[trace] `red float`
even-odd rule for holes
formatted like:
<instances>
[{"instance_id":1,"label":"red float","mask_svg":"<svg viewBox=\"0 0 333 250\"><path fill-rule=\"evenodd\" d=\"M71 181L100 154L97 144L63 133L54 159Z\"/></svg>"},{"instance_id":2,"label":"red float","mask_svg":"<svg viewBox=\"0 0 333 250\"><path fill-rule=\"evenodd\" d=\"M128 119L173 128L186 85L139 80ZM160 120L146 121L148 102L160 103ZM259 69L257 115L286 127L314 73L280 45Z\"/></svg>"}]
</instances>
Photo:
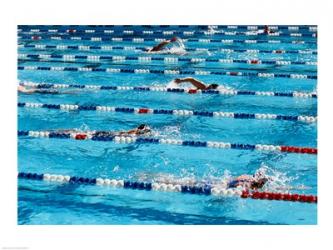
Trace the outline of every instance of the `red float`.
<instances>
[{"instance_id":1,"label":"red float","mask_svg":"<svg viewBox=\"0 0 333 250\"><path fill-rule=\"evenodd\" d=\"M291 195L289 194L284 194L284 200L287 201L291 201Z\"/></svg>"},{"instance_id":2,"label":"red float","mask_svg":"<svg viewBox=\"0 0 333 250\"><path fill-rule=\"evenodd\" d=\"M142 108L140 109L139 109L138 113L145 114L143 113L148 113L149 111L150 110L146 108Z\"/></svg>"},{"instance_id":3,"label":"red float","mask_svg":"<svg viewBox=\"0 0 333 250\"><path fill-rule=\"evenodd\" d=\"M247 191L243 191L241 195L241 198L248 198L249 196L249 192Z\"/></svg>"},{"instance_id":4,"label":"red float","mask_svg":"<svg viewBox=\"0 0 333 250\"><path fill-rule=\"evenodd\" d=\"M281 146L281 152L285 152L298 153L315 154L317 154L317 149L315 148L304 148L300 147L286 146Z\"/></svg>"},{"instance_id":5,"label":"red float","mask_svg":"<svg viewBox=\"0 0 333 250\"><path fill-rule=\"evenodd\" d=\"M254 199L271 200L276 200L291 201L296 202L313 203L317 203L317 196L310 195L290 194L279 193L261 192L255 191L251 193L248 191L243 191L241 195L241 198L250 198Z\"/></svg>"},{"instance_id":6,"label":"red float","mask_svg":"<svg viewBox=\"0 0 333 250\"><path fill-rule=\"evenodd\" d=\"M259 64L260 61L258 60L251 60L250 63L253 64Z\"/></svg>"},{"instance_id":7,"label":"red float","mask_svg":"<svg viewBox=\"0 0 333 250\"><path fill-rule=\"evenodd\" d=\"M276 193L274 195L274 199L277 200L281 200L283 195L284 194Z\"/></svg>"},{"instance_id":8,"label":"red float","mask_svg":"<svg viewBox=\"0 0 333 250\"><path fill-rule=\"evenodd\" d=\"M297 194L292 194L291 197L291 201L299 201L299 195Z\"/></svg>"},{"instance_id":9,"label":"red float","mask_svg":"<svg viewBox=\"0 0 333 250\"><path fill-rule=\"evenodd\" d=\"M87 135L85 134L76 134L75 139L78 140L85 140L87 137Z\"/></svg>"}]
</instances>

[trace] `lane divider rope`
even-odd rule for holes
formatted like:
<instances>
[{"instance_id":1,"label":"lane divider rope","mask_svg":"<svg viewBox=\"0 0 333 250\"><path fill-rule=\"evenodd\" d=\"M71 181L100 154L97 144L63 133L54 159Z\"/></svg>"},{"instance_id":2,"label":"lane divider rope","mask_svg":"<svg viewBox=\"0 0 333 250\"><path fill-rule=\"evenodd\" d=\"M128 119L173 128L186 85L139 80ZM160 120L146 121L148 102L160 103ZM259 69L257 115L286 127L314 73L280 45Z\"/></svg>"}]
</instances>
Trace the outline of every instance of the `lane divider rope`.
<instances>
[{"instance_id":1,"label":"lane divider rope","mask_svg":"<svg viewBox=\"0 0 333 250\"><path fill-rule=\"evenodd\" d=\"M37 103L19 102L17 107L32 108L41 108L62 110L69 111L77 110L80 111L88 111L111 112L119 112L141 114L152 114L156 115L159 114L181 116L200 116L220 118L245 119L253 119L262 120L266 119L271 120L277 120L296 121L308 123L314 123L317 121L317 117L313 116L302 116L304 115L296 116L283 115L271 114L266 114L258 113L254 114L248 113L241 113L218 111L206 111L184 110L172 110L162 109L140 108L119 107L92 105L61 104L49 104Z\"/></svg>"},{"instance_id":2,"label":"lane divider rope","mask_svg":"<svg viewBox=\"0 0 333 250\"><path fill-rule=\"evenodd\" d=\"M22 179L47 182L56 184L89 185L94 185L103 187L116 188L151 191L168 192L176 192L185 194L208 195L223 197L236 197L245 199L248 198L266 200L276 200L298 202L317 203L318 198L314 195L283 193L257 192L259 191L251 192L237 188L234 189L221 187L208 184L194 185L186 185L174 184L159 182L144 182L118 179L98 178L89 178L85 177L56 174L49 174L47 173L43 174L24 172L18 172L18 179Z\"/></svg>"},{"instance_id":3,"label":"lane divider rope","mask_svg":"<svg viewBox=\"0 0 333 250\"><path fill-rule=\"evenodd\" d=\"M47 131L25 131L21 130L23 131L18 131L18 137L39 138L53 138L64 139L85 140L89 140L120 143L127 143L125 144L133 143L140 144L144 143L155 144L161 144L176 145L198 147L204 147L222 149L228 149L251 150L270 152L300 153L301 154L317 154L317 148L302 147L279 145L268 145L258 144L254 145L250 144L234 143L225 142L209 141L187 141L172 139L160 139L152 137L121 136L117 136L113 134L109 131L97 131L75 132L71 132L67 133L63 132Z\"/></svg>"},{"instance_id":4,"label":"lane divider rope","mask_svg":"<svg viewBox=\"0 0 333 250\"><path fill-rule=\"evenodd\" d=\"M25 40L47 40L45 39L54 40L73 40L75 41L80 40L98 42L104 41L119 42L145 43L146 42L161 42L167 39L161 38L126 38L118 37L102 36L94 37L96 36L91 37L83 36L74 36L54 35L56 36L48 35L42 35L44 36L36 35L31 36L18 36L18 39ZM272 44L279 44L283 43L288 44L317 44L317 41L297 40L258 40L252 39L248 40L234 39L205 39L192 38L188 39L182 39L183 42L211 43L234 44L232 43L253 44L267 43Z\"/></svg>"},{"instance_id":5,"label":"lane divider rope","mask_svg":"<svg viewBox=\"0 0 333 250\"><path fill-rule=\"evenodd\" d=\"M119 73L147 74L155 74L178 75L215 75L238 76L244 76L266 78L281 78L304 79L317 79L317 75L300 74L282 73L262 73L258 72L256 73L252 72L240 71L208 71L200 70L196 71L190 70L163 70L142 68L140 69L111 68L89 67L63 67L55 66L51 67L47 66L39 66L18 66L17 69L20 70L27 70L50 71L65 71L96 72Z\"/></svg>"},{"instance_id":6,"label":"lane divider rope","mask_svg":"<svg viewBox=\"0 0 333 250\"><path fill-rule=\"evenodd\" d=\"M63 55L41 54L23 54L18 54L18 59L32 59L41 60L60 59L64 61L74 62L80 60L91 62L99 62L102 60L111 60L114 62L125 62L134 61L138 62L145 63L153 61L164 62L164 64L178 64L182 62L201 63L210 63L231 64L235 64L242 63L240 64L258 65L262 64L283 65L301 65L316 66L318 62L312 61L299 61L277 60L268 60L250 59L246 60L238 59L229 59L207 58L197 58L183 57L179 58L175 57L169 57L153 56L119 56L97 55L81 55L67 54Z\"/></svg>"},{"instance_id":7,"label":"lane divider rope","mask_svg":"<svg viewBox=\"0 0 333 250\"><path fill-rule=\"evenodd\" d=\"M299 37L316 38L318 33L305 33L297 32L289 33L278 31L271 33L266 34L264 33L258 33L255 31L244 31L246 32L238 31L216 31L212 30L202 31L182 31L166 30L162 31L144 30L128 30L130 29L122 30L109 30L111 29L101 31L94 29L79 30L73 29L58 29L57 32L71 34L85 35L88 34L96 34L101 35L108 34L125 35L148 36L155 36L153 35L162 36L181 36L179 35L188 36L195 36L199 35L204 36L222 36L220 37L229 36L260 36L267 37L271 36L280 37ZM32 29L28 30L22 30L17 33L20 35L33 35L37 33L50 33L48 29ZM55 33L54 31L51 33Z\"/></svg>"},{"instance_id":8,"label":"lane divider rope","mask_svg":"<svg viewBox=\"0 0 333 250\"><path fill-rule=\"evenodd\" d=\"M117 50L138 51L143 52L141 51L146 51L149 47L127 46L112 46L108 45L100 46L78 45L71 45L61 44L57 45L37 44L19 44L17 48L27 48L42 49L71 50L79 50L84 51L95 50L108 51ZM232 53L255 53L278 54L306 54L317 55L317 50L273 50L251 49L235 49L213 48L186 48L186 51L207 51L211 52Z\"/></svg>"},{"instance_id":9,"label":"lane divider rope","mask_svg":"<svg viewBox=\"0 0 333 250\"><path fill-rule=\"evenodd\" d=\"M137 28L135 29L142 28L169 28L184 29L189 28L193 29L194 28L207 29L210 27L216 29L244 30L248 30L252 31L253 30L264 29L265 25L48 25L48 27L53 27L48 29L49 32L56 32L60 29L66 27L69 29L74 29L78 30L87 29L101 29L101 30L113 28L123 29L132 28ZM293 32L302 30L303 31L313 32L317 32L317 26L301 25L294 26L282 25L266 25L270 30L280 30L291 31ZM30 25L18 25L18 31L25 29L32 29ZM43 25L33 25L35 30L42 29L46 27Z\"/></svg>"},{"instance_id":10,"label":"lane divider rope","mask_svg":"<svg viewBox=\"0 0 333 250\"><path fill-rule=\"evenodd\" d=\"M18 83L23 86L41 89L50 89L48 88L57 89L66 89L71 88L78 89L97 90L120 91L136 91L145 92L149 91L156 92L181 93L196 94L204 94L221 95L234 96L238 95L261 96L287 97L300 98L317 98L317 92L301 92L297 91L289 92L258 91L244 90L225 89L219 90L198 90L194 89L174 88L168 88L164 86L121 86L99 85L93 85L71 84L60 84L41 83L25 82L23 81Z\"/></svg>"}]
</instances>

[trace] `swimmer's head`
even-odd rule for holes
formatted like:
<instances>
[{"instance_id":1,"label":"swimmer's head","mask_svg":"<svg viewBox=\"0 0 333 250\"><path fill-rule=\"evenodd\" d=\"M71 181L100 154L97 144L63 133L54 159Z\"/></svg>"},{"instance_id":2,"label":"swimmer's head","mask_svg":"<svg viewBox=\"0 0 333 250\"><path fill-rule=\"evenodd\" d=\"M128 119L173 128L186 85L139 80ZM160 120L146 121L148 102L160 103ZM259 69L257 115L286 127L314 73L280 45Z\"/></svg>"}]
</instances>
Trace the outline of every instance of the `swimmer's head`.
<instances>
[{"instance_id":1,"label":"swimmer's head","mask_svg":"<svg viewBox=\"0 0 333 250\"><path fill-rule=\"evenodd\" d=\"M259 178L261 179L254 180L251 184L251 188L254 189L259 189L263 187L266 183L268 180L267 178Z\"/></svg>"},{"instance_id":2,"label":"swimmer's head","mask_svg":"<svg viewBox=\"0 0 333 250\"><path fill-rule=\"evenodd\" d=\"M175 83L180 83L181 81L181 79L179 78L177 78L175 79L174 80Z\"/></svg>"},{"instance_id":3,"label":"swimmer's head","mask_svg":"<svg viewBox=\"0 0 333 250\"><path fill-rule=\"evenodd\" d=\"M146 124L142 124L137 127L138 134L144 134L149 133L151 132L151 128L147 125Z\"/></svg>"},{"instance_id":4,"label":"swimmer's head","mask_svg":"<svg viewBox=\"0 0 333 250\"><path fill-rule=\"evenodd\" d=\"M209 89L217 89L219 85L217 84L211 84L206 88Z\"/></svg>"},{"instance_id":5,"label":"swimmer's head","mask_svg":"<svg viewBox=\"0 0 333 250\"><path fill-rule=\"evenodd\" d=\"M178 40L178 38L176 37L174 37L169 40L172 42L174 42Z\"/></svg>"}]
</instances>

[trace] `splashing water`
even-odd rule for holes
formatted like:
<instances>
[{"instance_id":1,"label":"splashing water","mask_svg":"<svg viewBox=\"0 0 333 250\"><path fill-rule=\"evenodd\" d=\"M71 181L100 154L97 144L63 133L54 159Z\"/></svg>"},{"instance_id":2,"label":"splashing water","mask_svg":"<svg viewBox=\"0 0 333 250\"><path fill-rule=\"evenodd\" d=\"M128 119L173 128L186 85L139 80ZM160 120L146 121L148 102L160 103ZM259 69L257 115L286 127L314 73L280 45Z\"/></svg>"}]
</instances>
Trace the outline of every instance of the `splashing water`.
<instances>
[{"instance_id":1,"label":"splashing water","mask_svg":"<svg viewBox=\"0 0 333 250\"><path fill-rule=\"evenodd\" d=\"M168 82L166 86L167 88L178 89L180 88L179 84L176 83L175 80L171 80L173 81Z\"/></svg>"},{"instance_id":2,"label":"splashing water","mask_svg":"<svg viewBox=\"0 0 333 250\"><path fill-rule=\"evenodd\" d=\"M166 173L139 173L140 180L168 183L172 184L187 185L211 185L222 188L227 188L229 182L235 178L231 174L230 170L224 170L223 174L219 176L218 173L214 167L212 167L208 174L205 175L203 179L198 179L195 173L195 168L182 168L181 171L180 176L176 176L172 174ZM299 177L288 177L286 173L283 173L273 169L263 164L262 164L260 168L255 172L254 177L264 176L269 179L267 182L261 190L261 191L272 192L288 192L291 190L304 190L310 188L303 185L297 186L290 186L291 182L297 179Z\"/></svg>"},{"instance_id":3,"label":"splashing water","mask_svg":"<svg viewBox=\"0 0 333 250\"><path fill-rule=\"evenodd\" d=\"M209 27L208 25L208 32L213 35L214 34L224 32L222 31L217 30L217 26L210 25Z\"/></svg>"},{"instance_id":4,"label":"splashing water","mask_svg":"<svg viewBox=\"0 0 333 250\"><path fill-rule=\"evenodd\" d=\"M169 49L169 53L171 54L182 55L186 54L186 50L185 50L182 48L173 47Z\"/></svg>"},{"instance_id":5,"label":"splashing water","mask_svg":"<svg viewBox=\"0 0 333 250\"><path fill-rule=\"evenodd\" d=\"M179 37L175 42L171 43L170 43L163 49L159 51L150 51L147 53L160 54L168 54L183 55L187 53L185 46L183 42Z\"/></svg>"},{"instance_id":6,"label":"splashing water","mask_svg":"<svg viewBox=\"0 0 333 250\"><path fill-rule=\"evenodd\" d=\"M88 125L84 123L77 129L80 131L89 131L90 129Z\"/></svg>"},{"instance_id":7,"label":"splashing water","mask_svg":"<svg viewBox=\"0 0 333 250\"><path fill-rule=\"evenodd\" d=\"M120 168L120 167L121 166L117 165L113 168L112 172L119 172Z\"/></svg>"},{"instance_id":8,"label":"splashing water","mask_svg":"<svg viewBox=\"0 0 333 250\"><path fill-rule=\"evenodd\" d=\"M307 187L303 185L295 186L290 185L293 181L298 179L298 177L291 177L287 176L287 174L276 170L269 167L263 164L262 164L260 168L256 171L255 175L259 173L263 176L267 177L268 179L267 183L263 186L262 190L264 191L275 192L288 192L291 190L303 190L310 189L310 187Z\"/></svg>"},{"instance_id":9,"label":"splashing water","mask_svg":"<svg viewBox=\"0 0 333 250\"><path fill-rule=\"evenodd\" d=\"M152 136L155 136L161 138L168 138L179 139L181 136L180 126L166 126L162 128L157 130L158 129L153 130L151 133Z\"/></svg>"},{"instance_id":10,"label":"splashing water","mask_svg":"<svg viewBox=\"0 0 333 250\"><path fill-rule=\"evenodd\" d=\"M186 54L186 51L185 46L183 42L179 37L175 42L171 43L170 42L170 47L168 47L167 46L166 51L171 54L182 55Z\"/></svg>"}]
</instances>

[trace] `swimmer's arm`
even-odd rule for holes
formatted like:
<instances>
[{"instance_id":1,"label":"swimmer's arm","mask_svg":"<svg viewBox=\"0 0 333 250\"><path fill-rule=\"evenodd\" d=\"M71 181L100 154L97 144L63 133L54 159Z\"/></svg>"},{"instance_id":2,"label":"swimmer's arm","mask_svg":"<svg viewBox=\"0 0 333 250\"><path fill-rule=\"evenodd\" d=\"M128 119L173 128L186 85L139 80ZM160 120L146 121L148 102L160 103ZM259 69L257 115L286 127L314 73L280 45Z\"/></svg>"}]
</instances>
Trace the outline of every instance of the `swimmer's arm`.
<instances>
[{"instance_id":1,"label":"swimmer's arm","mask_svg":"<svg viewBox=\"0 0 333 250\"><path fill-rule=\"evenodd\" d=\"M125 135L132 134L136 134L136 129L131 129L133 130L123 131L117 132L117 135Z\"/></svg>"},{"instance_id":2,"label":"swimmer's arm","mask_svg":"<svg viewBox=\"0 0 333 250\"><path fill-rule=\"evenodd\" d=\"M236 179L236 180L247 181L251 181L252 179L252 177L248 175L240 175L242 176L238 176Z\"/></svg>"},{"instance_id":3,"label":"swimmer's arm","mask_svg":"<svg viewBox=\"0 0 333 250\"><path fill-rule=\"evenodd\" d=\"M171 41L169 40L165 40L167 41L164 41L157 45L148 51L152 52L155 51L159 51L163 49L163 47L164 47L170 43Z\"/></svg>"},{"instance_id":4,"label":"swimmer's arm","mask_svg":"<svg viewBox=\"0 0 333 250\"><path fill-rule=\"evenodd\" d=\"M180 83L185 82L189 82L198 89L204 90L205 88L206 90L206 86L203 82L199 81L196 79L189 77L187 78L180 79Z\"/></svg>"},{"instance_id":5,"label":"swimmer's arm","mask_svg":"<svg viewBox=\"0 0 333 250\"><path fill-rule=\"evenodd\" d=\"M136 134L137 130L138 129L131 129L133 130L129 130L123 133L130 134Z\"/></svg>"}]
</instances>

